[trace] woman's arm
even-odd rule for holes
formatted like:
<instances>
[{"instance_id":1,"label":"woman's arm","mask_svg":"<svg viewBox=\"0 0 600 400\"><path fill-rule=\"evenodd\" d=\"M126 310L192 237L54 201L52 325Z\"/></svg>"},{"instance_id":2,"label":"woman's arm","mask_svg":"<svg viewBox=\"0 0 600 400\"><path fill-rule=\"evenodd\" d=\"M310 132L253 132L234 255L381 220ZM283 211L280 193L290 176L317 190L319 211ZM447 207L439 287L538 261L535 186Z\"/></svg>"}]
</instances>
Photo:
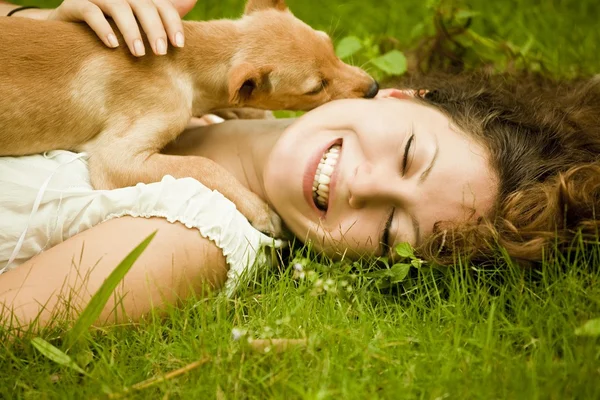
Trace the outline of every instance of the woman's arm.
<instances>
[{"instance_id":1,"label":"woman's arm","mask_svg":"<svg viewBox=\"0 0 600 400\"><path fill-rule=\"evenodd\" d=\"M0 313L5 320L12 311L22 326L28 325L39 316L39 323L43 326L51 322L53 315L59 315L65 321L64 311L68 311L72 318L87 305L91 297L113 270L133 248L154 231L158 230L157 235L133 266L102 312L98 324L135 321L152 309L172 304L195 293L201 295L208 289L221 288L227 277L227 264L221 250L211 241L200 236L197 230L188 228L178 223L171 223L161 218L139 218L123 217L107 221L77 235L35 257L19 267L0 276ZM6 309L1 309L3 303Z\"/></svg>"},{"instance_id":2,"label":"woman's arm","mask_svg":"<svg viewBox=\"0 0 600 400\"><path fill-rule=\"evenodd\" d=\"M140 56L145 55L145 50L139 27L140 24L147 37L154 53L159 55L166 54L167 48L167 36L173 46L180 47L184 45L183 27L181 18L194 7L196 0L158 0L148 1L126 0L65 0L55 9L29 9L19 11L12 16L39 19L47 19L73 22L84 21L95 31L98 36L107 46L112 48L118 46L118 42L114 32L107 18L112 18L125 40L132 54ZM0 15L4 16L19 7L0 0Z\"/></svg>"}]
</instances>

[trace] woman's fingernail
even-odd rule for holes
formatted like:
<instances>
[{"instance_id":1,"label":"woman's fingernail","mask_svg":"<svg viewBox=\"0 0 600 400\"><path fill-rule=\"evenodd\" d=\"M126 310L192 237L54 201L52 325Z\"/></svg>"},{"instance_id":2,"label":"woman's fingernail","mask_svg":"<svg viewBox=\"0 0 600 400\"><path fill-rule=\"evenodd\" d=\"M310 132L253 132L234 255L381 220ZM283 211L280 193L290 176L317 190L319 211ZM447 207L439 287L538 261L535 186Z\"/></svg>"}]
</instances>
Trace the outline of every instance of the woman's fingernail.
<instances>
[{"instance_id":1,"label":"woman's fingernail","mask_svg":"<svg viewBox=\"0 0 600 400\"><path fill-rule=\"evenodd\" d=\"M134 49L135 53L137 56L141 56L145 55L145 49L143 44L141 40L140 39L136 39L134 42Z\"/></svg>"},{"instance_id":2,"label":"woman's fingernail","mask_svg":"<svg viewBox=\"0 0 600 400\"><path fill-rule=\"evenodd\" d=\"M179 32L177 32L175 36L175 42L178 48L179 47L183 47L184 45L184 38L183 33Z\"/></svg>"},{"instance_id":3,"label":"woman's fingernail","mask_svg":"<svg viewBox=\"0 0 600 400\"><path fill-rule=\"evenodd\" d=\"M158 38L156 44L156 48L157 52L159 55L163 55L167 53L167 47L165 39L161 38Z\"/></svg>"},{"instance_id":4,"label":"woman's fingernail","mask_svg":"<svg viewBox=\"0 0 600 400\"><path fill-rule=\"evenodd\" d=\"M107 37L109 44L112 48L115 48L119 46L118 40L117 40L116 36L112 33L110 33Z\"/></svg>"},{"instance_id":5,"label":"woman's fingernail","mask_svg":"<svg viewBox=\"0 0 600 400\"><path fill-rule=\"evenodd\" d=\"M216 115L212 114L208 114L204 116L206 120L208 120L209 123L216 124L221 123L225 121L224 119Z\"/></svg>"}]
</instances>

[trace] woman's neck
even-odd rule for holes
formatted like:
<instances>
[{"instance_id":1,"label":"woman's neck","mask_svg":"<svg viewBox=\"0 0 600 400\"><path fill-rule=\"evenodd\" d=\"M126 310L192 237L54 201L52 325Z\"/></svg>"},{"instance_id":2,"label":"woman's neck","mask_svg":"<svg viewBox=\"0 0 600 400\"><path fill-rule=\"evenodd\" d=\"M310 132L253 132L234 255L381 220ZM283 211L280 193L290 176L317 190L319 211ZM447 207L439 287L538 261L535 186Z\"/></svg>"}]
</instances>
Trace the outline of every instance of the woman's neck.
<instances>
[{"instance_id":1,"label":"woman's neck","mask_svg":"<svg viewBox=\"0 0 600 400\"><path fill-rule=\"evenodd\" d=\"M233 120L218 124L188 129L173 143L164 151L169 154L182 155L193 155L209 158L226 169L232 174L245 186L268 202L265 194L263 182L263 173L265 165L275 144L283 132L294 120L290 119L262 120Z\"/></svg>"}]
</instances>

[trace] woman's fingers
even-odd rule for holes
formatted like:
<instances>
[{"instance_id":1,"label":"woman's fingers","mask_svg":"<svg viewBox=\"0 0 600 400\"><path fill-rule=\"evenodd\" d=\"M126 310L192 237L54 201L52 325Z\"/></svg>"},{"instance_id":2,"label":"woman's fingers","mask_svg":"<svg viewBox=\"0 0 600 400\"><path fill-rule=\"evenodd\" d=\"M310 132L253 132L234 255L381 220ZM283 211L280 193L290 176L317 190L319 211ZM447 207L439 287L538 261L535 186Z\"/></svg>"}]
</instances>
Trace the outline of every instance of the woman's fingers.
<instances>
[{"instance_id":1,"label":"woman's fingers","mask_svg":"<svg viewBox=\"0 0 600 400\"><path fill-rule=\"evenodd\" d=\"M195 117L190 119L186 128L189 129L201 126L206 126L208 125L221 123L225 121L224 119L220 117L213 114L206 114L199 118Z\"/></svg>"},{"instance_id":2,"label":"woman's fingers","mask_svg":"<svg viewBox=\"0 0 600 400\"><path fill-rule=\"evenodd\" d=\"M75 18L78 20L80 19L86 22L103 42L109 47L113 48L118 47L119 44L116 36L111 26L106 19L101 9L93 3L82 3L79 9L79 18Z\"/></svg>"},{"instance_id":3,"label":"woman's fingers","mask_svg":"<svg viewBox=\"0 0 600 400\"><path fill-rule=\"evenodd\" d=\"M181 17L195 6L196 0L65 0L48 18L66 21L85 21L108 47L117 47L118 43L116 35L106 17L113 19L133 55L140 56L145 55L146 51L139 26L140 24L147 37L153 52L159 55L167 54L168 42L177 47L184 47L184 33Z\"/></svg>"},{"instance_id":4,"label":"woman's fingers","mask_svg":"<svg viewBox=\"0 0 600 400\"><path fill-rule=\"evenodd\" d=\"M167 36L160 16L156 6L152 0L130 0L130 4L133 11L148 38L148 41L154 53L158 55L163 55L167 53Z\"/></svg>"},{"instance_id":5,"label":"woman's fingers","mask_svg":"<svg viewBox=\"0 0 600 400\"><path fill-rule=\"evenodd\" d=\"M116 36L112 28L108 22L102 10L97 5L86 0L64 0L59 7L53 10L47 17L50 20L57 20L71 22L83 21L87 23L102 41L109 47L118 47L118 42Z\"/></svg>"},{"instance_id":6,"label":"woman's fingers","mask_svg":"<svg viewBox=\"0 0 600 400\"><path fill-rule=\"evenodd\" d=\"M104 13L112 18L117 26L129 48L130 52L137 57L145 55L145 48L137 22L135 16L131 7L126 0L105 0L103 1L98 1L97 3Z\"/></svg>"},{"instance_id":7,"label":"woman's fingers","mask_svg":"<svg viewBox=\"0 0 600 400\"><path fill-rule=\"evenodd\" d=\"M170 41L173 46L180 47L184 47L184 39L183 26L180 15L175 4L168 0L154 0L154 4L155 4L163 24L167 32ZM195 0L193 2L195 5Z\"/></svg>"}]
</instances>

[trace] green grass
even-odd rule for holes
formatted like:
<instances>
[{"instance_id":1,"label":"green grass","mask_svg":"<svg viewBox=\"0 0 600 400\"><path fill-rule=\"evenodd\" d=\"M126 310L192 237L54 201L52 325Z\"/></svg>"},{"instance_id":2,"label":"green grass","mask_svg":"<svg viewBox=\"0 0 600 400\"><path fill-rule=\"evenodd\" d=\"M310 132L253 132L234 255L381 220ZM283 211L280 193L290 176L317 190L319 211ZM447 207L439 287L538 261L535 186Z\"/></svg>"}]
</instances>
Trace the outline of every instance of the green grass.
<instances>
[{"instance_id":1,"label":"green grass","mask_svg":"<svg viewBox=\"0 0 600 400\"><path fill-rule=\"evenodd\" d=\"M164 320L153 315L137 326L124 326L93 331L85 346L71 352L74 359L88 374L84 377L43 357L25 337L10 345L2 338L4 358L0 362L0 395L10 399L16 393L25 398L86 398L100 396L103 390L118 392L141 381L170 372L207 357L208 362L176 379L171 379L139 392L137 398L214 398L220 390L228 398L432 398L572 398L591 399L600 396L598 376L600 346L597 337L576 336L576 330L588 320L600 315L600 276L597 266L600 256L597 246L573 260L550 265L529 277L516 267L474 274L470 267L460 265L451 273L439 275L425 269L411 277L416 283L411 293L388 295L375 291L369 281L345 264L319 264L315 258L305 270L305 278L295 278L291 267L277 273L265 273L231 302L187 300L182 307L170 310ZM231 339L232 328L245 329L250 338L309 338L309 347L277 354L253 352L245 343ZM59 329L42 335L59 348L63 343Z\"/></svg>"},{"instance_id":2,"label":"green grass","mask_svg":"<svg viewBox=\"0 0 600 400\"><path fill-rule=\"evenodd\" d=\"M301 252L278 271L265 271L234 300L222 303L217 296L202 300L186 299L180 307L170 309L164 319L154 314L138 325L95 329L68 353L87 375L82 375L44 357L31 343L34 333L12 342L0 331L0 398L98 398L108 391L119 393L137 383L167 373L208 357L208 361L191 371L133 393L133 398L305 398L309 399L388 398L451 399L455 398L600 399L600 341L597 328L588 336L575 334L586 322L600 317L600 244L553 263L546 263L540 272L526 273L510 265L487 271L459 263L448 273L424 269L412 271L408 292L381 294L360 270L369 266L327 262ZM594 1L555 0L497 1L475 0L460 7L481 13L474 18L472 30L485 38L522 47L530 40L529 58L543 61L550 74L571 76L598 73L600 32L597 28L598 4ZM308 23L332 33L337 40L350 35L378 43L394 36L401 51L414 43L417 23L430 24L435 2L384 0L380 2L289 0L291 9ZM309 338L308 347L277 354L252 352L245 340L232 341L232 328L246 329L250 338ZM199 0L192 17L203 18L240 15L244 2ZM42 332L42 338L62 349L65 334L56 329ZM292 265L299 261L305 263L304 279L294 275Z\"/></svg>"}]
</instances>

